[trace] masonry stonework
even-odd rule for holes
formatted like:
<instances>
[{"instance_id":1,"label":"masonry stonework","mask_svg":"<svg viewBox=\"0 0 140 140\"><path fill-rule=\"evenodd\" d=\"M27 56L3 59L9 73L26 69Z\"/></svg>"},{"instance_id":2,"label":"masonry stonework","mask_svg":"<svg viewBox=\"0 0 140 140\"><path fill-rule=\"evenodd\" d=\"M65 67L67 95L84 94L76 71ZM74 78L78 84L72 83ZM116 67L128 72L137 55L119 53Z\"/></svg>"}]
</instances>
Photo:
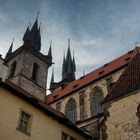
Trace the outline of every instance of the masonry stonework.
<instances>
[{"instance_id":1,"label":"masonry stonework","mask_svg":"<svg viewBox=\"0 0 140 140\"><path fill-rule=\"evenodd\" d=\"M120 99L112 102L110 107L108 108L109 116L105 122L106 126L107 126L107 130L106 131L108 135L108 140L136 140L140 139L140 125L139 118L137 115L137 108L140 103L140 91L136 91L132 93L133 94L126 97Z\"/></svg>"}]
</instances>

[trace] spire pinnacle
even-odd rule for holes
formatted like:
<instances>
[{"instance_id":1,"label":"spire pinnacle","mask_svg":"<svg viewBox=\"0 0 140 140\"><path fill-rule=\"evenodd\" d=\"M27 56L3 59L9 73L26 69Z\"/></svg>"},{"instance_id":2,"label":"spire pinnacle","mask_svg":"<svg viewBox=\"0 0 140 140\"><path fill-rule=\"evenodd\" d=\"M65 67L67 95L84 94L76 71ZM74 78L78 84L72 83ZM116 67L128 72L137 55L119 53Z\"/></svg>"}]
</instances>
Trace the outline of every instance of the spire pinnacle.
<instances>
[{"instance_id":1,"label":"spire pinnacle","mask_svg":"<svg viewBox=\"0 0 140 140\"><path fill-rule=\"evenodd\" d=\"M52 41L50 41L50 46L48 54L49 57L52 57Z\"/></svg>"},{"instance_id":2,"label":"spire pinnacle","mask_svg":"<svg viewBox=\"0 0 140 140\"><path fill-rule=\"evenodd\" d=\"M30 25L30 21L27 27L26 31L23 37L23 41L25 42L30 40L30 31L29 27Z\"/></svg>"},{"instance_id":3,"label":"spire pinnacle","mask_svg":"<svg viewBox=\"0 0 140 140\"><path fill-rule=\"evenodd\" d=\"M70 39L68 39L68 47L70 47Z\"/></svg>"},{"instance_id":4,"label":"spire pinnacle","mask_svg":"<svg viewBox=\"0 0 140 140\"><path fill-rule=\"evenodd\" d=\"M51 84L54 83L54 66L52 70L52 71Z\"/></svg>"},{"instance_id":5,"label":"spire pinnacle","mask_svg":"<svg viewBox=\"0 0 140 140\"><path fill-rule=\"evenodd\" d=\"M6 55L7 58L12 52L13 48L14 37L12 41L12 42L8 51Z\"/></svg>"},{"instance_id":6,"label":"spire pinnacle","mask_svg":"<svg viewBox=\"0 0 140 140\"><path fill-rule=\"evenodd\" d=\"M37 12L37 16L36 20L38 20L39 15L39 11Z\"/></svg>"},{"instance_id":7,"label":"spire pinnacle","mask_svg":"<svg viewBox=\"0 0 140 140\"><path fill-rule=\"evenodd\" d=\"M52 70L52 75L50 83L50 90L53 90L54 84L54 66Z\"/></svg>"}]
</instances>

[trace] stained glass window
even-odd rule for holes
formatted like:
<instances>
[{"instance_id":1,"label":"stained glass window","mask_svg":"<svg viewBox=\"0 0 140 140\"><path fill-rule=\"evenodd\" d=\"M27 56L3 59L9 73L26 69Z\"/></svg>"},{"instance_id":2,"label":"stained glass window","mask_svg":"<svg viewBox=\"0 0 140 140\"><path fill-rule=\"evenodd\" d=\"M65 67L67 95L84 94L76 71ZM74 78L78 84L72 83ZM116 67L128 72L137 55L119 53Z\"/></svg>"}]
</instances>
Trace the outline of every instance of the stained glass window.
<instances>
[{"instance_id":1,"label":"stained glass window","mask_svg":"<svg viewBox=\"0 0 140 140\"><path fill-rule=\"evenodd\" d=\"M91 102L91 107L92 115L96 115L102 113L103 111L103 109L101 103L103 100L103 95L101 90L98 89L96 90L92 93Z\"/></svg>"},{"instance_id":2,"label":"stained glass window","mask_svg":"<svg viewBox=\"0 0 140 140\"><path fill-rule=\"evenodd\" d=\"M75 99L71 98L71 100L70 98L66 105L65 112L65 114L69 120L71 120L74 124L76 120L76 103Z\"/></svg>"}]
</instances>

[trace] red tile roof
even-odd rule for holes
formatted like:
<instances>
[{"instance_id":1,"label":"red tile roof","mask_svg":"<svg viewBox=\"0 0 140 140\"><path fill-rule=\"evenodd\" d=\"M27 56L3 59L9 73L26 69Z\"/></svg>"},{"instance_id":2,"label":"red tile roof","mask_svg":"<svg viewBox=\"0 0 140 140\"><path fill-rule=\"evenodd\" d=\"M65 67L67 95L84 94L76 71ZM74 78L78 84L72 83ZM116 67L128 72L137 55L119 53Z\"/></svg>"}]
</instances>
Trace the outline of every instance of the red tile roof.
<instances>
[{"instance_id":1,"label":"red tile roof","mask_svg":"<svg viewBox=\"0 0 140 140\"><path fill-rule=\"evenodd\" d=\"M52 117L54 119L55 119L66 126L67 126L72 129L79 133L85 137L90 138L90 136L86 133L82 131L78 128L69 120L65 117L65 115L57 111L48 105L44 102L40 100L23 89L10 81L11 80L5 80L5 82L2 82L2 80L0 80L0 86L1 86L10 91L11 91L11 93L16 95L21 98L27 102L31 103L32 105L46 113L46 115Z\"/></svg>"},{"instance_id":2,"label":"red tile roof","mask_svg":"<svg viewBox=\"0 0 140 140\"><path fill-rule=\"evenodd\" d=\"M108 63L97 69L78 79L70 83L68 83L68 85L63 88L60 89L60 88L57 89L46 97L46 100L47 104L50 104L56 101L61 98L70 94L77 90L78 90L91 83L96 81L105 76L106 76L111 73L121 68L122 68L128 64L134 57L137 53L136 49L135 49L133 50L132 50L120 57L116 59L109 63ZM140 47L136 47L139 49L140 51Z\"/></svg>"},{"instance_id":3,"label":"red tile roof","mask_svg":"<svg viewBox=\"0 0 140 140\"><path fill-rule=\"evenodd\" d=\"M128 94L135 90L140 89L140 54L138 53L134 58L128 65L116 83L111 91L105 98L103 102L104 103L105 103L114 99L116 99L123 96Z\"/></svg>"}]
</instances>

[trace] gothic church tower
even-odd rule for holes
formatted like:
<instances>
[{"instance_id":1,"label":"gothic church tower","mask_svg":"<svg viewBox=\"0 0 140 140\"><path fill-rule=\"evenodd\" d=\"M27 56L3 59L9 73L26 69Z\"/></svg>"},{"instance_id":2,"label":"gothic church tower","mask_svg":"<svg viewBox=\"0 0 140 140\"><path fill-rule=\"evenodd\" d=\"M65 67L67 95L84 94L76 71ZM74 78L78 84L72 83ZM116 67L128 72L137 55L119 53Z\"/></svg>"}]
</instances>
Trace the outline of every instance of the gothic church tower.
<instances>
[{"instance_id":1,"label":"gothic church tower","mask_svg":"<svg viewBox=\"0 0 140 140\"><path fill-rule=\"evenodd\" d=\"M11 81L24 89L32 94L38 98L42 100L44 100L46 93L47 77L48 73L48 69L52 64L52 60L51 47L48 54L49 55L45 55L40 52L41 48L41 40L40 27L38 27L38 16L37 18L34 23L34 24L30 30L29 25L23 37L23 45L18 48L17 50L13 51L12 52L13 42L11 45L8 52L7 53L5 59L5 61L9 67L8 73L7 75L7 79L11 80Z\"/></svg>"},{"instance_id":2,"label":"gothic church tower","mask_svg":"<svg viewBox=\"0 0 140 140\"><path fill-rule=\"evenodd\" d=\"M70 39L68 39L68 48L66 57L64 56L66 55L64 55L62 67L62 80L58 82L54 82L54 71L53 69L52 76L50 84L50 90L51 92L60 87L62 88L70 82L74 81L75 79L76 66L75 61L74 55L73 54L73 59L71 55L70 44Z\"/></svg>"}]
</instances>

